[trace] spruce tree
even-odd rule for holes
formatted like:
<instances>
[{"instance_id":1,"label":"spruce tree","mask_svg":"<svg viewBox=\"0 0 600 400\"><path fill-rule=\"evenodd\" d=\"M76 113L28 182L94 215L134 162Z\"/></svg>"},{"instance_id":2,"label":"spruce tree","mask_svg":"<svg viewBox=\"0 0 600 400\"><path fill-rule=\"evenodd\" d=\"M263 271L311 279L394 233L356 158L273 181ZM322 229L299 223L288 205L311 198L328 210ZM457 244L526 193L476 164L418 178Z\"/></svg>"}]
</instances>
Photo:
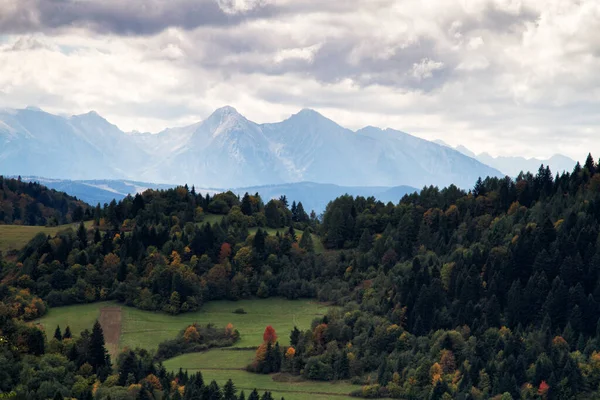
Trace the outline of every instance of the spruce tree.
<instances>
[{"instance_id":1,"label":"spruce tree","mask_svg":"<svg viewBox=\"0 0 600 400\"><path fill-rule=\"evenodd\" d=\"M62 341L62 337L63 338L61 333L60 326L57 325L54 335L54 338L58 340L58 341Z\"/></svg>"},{"instance_id":2,"label":"spruce tree","mask_svg":"<svg viewBox=\"0 0 600 400\"><path fill-rule=\"evenodd\" d=\"M243 214L249 216L253 215L252 203L249 194L248 195L247 191L243 197L240 208Z\"/></svg>"},{"instance_id":3,"label":"spruce tree","mask_svg":"<svg viewBox=\"0 0 600 400\"><path fill-rule=\"evenodd\" d=\"M67 326L65 330L64 335L61 337L64 339L70 339L72 338L72 334L69 326Z\"/></svg>"},{"instance_id":4,"label":"spruce tree","mask_svg":"<svg viewBox=\"0 0 600 400\"><path fill-rule=\"evenodd\" d=\"M248 397L248 400L260 400L260 397L256 389L254 389Z\"/></svg>"},{"instance_id":5,"label":"spruce tree","mask_svg":"<svg viewBox=\"0 0 600 400\"><path fill-rule=\"evenodd\" d=\"M61 392L59 391L57 391L53 398L53 400L63 400L63 396Z\"/></svg>"},{"instance_id":6,"label":"spruce tree","mask_svg":"<svg viewBox=\"0 0 600 400\"><path fill-rule=\"evenodd\" d=\"M236 391L235 385L233 383L231 379L229 379L226 383L223 388L223 399L226 400L237 400Z\"/></svg>"},{"instance_id":7,"label":"spruce tree","mask_svg":"<svg viewBox=\"0 0 600 400\"><path fill-rule=\"evenodd\" d=\"M123 360L120 364L118 370L119 378L118 380L119 386L123 386L126 384L129 374L134 373L136 369L137 365L133 351L129 351L125 356Z\"/></svg>"},{"instance_id":8,"label":"spruce tree","mask_svg":"<svg viewBox=\"0 0 600 400\"><path fill-rule=\"evenodd\" d=\"M86 248L88 244L87 235L87 231L83 222L81 222L78 229L77 234L80 244L80 249L82 249L82 250Z\"/></svg>"},{"instance_id":9,"label":"spruce tree","mask_svg":"<svg viewBox=\"0 0 600 400\"><path fill-rule=\"evenodd\" d=\"M105 342L102 328L98 320L95 321L90 339L89 350L89 358L88 362L94 367L94 371L98 371L98 368L110 365L110 357L107 350L105 346Z\"/></svg>"},{"instance_id":10,"label":"spruce tree","mask_svg":"<svg viewBox=\"0 0 600 400\"><path fill-rule=\"evenodd\" d=\"M300 338L301 333L299 329L295 326L290 335L290 343L293 347L297 346Z\"/></svg>"}]
</instances>

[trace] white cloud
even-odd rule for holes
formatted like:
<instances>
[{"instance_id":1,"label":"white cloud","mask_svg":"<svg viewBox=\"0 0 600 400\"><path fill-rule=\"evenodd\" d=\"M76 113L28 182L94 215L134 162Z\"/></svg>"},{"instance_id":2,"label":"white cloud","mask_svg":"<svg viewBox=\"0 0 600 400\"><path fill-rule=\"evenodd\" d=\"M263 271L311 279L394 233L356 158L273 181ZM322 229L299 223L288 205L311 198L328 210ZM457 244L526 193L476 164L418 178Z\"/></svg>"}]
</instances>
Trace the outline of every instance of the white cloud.
<instances>
[{"instance_id":1,"label":"white cloud","mask_svg":"<svg viewBox=\"0 0 600 400\"><path fill-rule=\"evenodd\" d=\"M115 21L108 21L106 12L99 21L39 28L47 19L31 7L37 0L27 0L28 9L20 9L17 0L0 0L0 33L4 25L12 33L0 39L0 107L22 107L35 104L48 111L70 114L95 110L125 130L155 131L196 121L220 106L230 103L249 118L261 122L275 121L305 107L313 107L350 128L372 125L393 127L428 138L441 138L450 143L462 143L476 151L487 151L495 155L515 152L527 156L547 156L560 151L580 159L593 146L600 148L599 127L600 87L600 34L600 3L596 0L349 0L345 2L323 2L316 0L286 0L270 1L210 0L229 14L217 24L188 22L185 10L175 9L194 2L178 0L170 7L155 7L158 11L170 13L164 18L155 12L140 16L130 26L115 13ZM5 25L25 21L24 26Z\"/></svg>"},{"instance_id":2,"label":"white cloud","mask_svg":"<svg viewBox=\"0 0 600 400\"><path fill-rule=\"evenodd\" d=\"M425 58L418 63L414 63L412 70L412 75L419 80L427 79L433 76L434 71L442 69L445 63L435 61Z\"/></svg>"}]
</instances>

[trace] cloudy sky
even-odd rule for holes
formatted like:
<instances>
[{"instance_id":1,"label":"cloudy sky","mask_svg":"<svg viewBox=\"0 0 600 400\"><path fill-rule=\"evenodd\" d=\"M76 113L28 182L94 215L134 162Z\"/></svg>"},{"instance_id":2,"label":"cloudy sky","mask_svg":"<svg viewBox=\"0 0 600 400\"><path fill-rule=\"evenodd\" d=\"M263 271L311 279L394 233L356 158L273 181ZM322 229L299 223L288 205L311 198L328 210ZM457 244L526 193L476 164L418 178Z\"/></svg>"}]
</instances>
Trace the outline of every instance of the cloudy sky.
<instances>
[{"instance_id":1,"label":"cloudy sky","mask_svg":"<svg viewBox=\"0 0 600 400\"><path fill-rule=\"evenodd\" d=\"M429 139L439 139L496 155L548 156L559 152L579 159L589 152L600 154L600 0L159 0L0 0L0 107L38 106L49 112L75 114L95 110L124 130L156 131L201 120L222 105L231 105L251 120L265 123L280 120L307 106L352 129L370 125L399 129Z\"/></svg>"}]
</instances>

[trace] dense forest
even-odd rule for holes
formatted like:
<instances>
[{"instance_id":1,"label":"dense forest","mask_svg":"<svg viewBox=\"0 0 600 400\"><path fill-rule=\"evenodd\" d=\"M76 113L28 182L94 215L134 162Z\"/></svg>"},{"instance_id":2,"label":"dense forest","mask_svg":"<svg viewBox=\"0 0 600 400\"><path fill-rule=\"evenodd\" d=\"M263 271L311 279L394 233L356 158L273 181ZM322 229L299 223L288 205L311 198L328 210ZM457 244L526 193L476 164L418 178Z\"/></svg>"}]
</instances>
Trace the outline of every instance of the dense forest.
<instances>
[{"instance_id":1,"label":"dense forest","mask_svg":"<svg viewBox=\"0 0 600 400\"><path fill-rule=\"evenodd\" d=\"M0 224L32 225L53 226L81 221L90 217L89 208L86 204L67 194L53 190L34 182L23 182L19 179L6 178L0 175Z\"/></svg>"},{"instance_id":2,"label":"dense forest","mask_svg":"<svg viewBox=\"0 0 600 400\"><path fill-rule=\"evenodd\" d=\"M597 398L600 380L600 168L590 155L584 165L577 164L572 172L555 175L543 165L537 173L510 178L480 178L469 193L452 186L442 189L429 187L394 204L361 197L343 196L332 201L321 218L308 214L301 205L283 198L264 201L257 195L246 194L242 199L231 193L203 197L187 186L165 191L150 191L89 210L95 227L64 230L55 237L37 235L18 255L1 260L0 291L4 317L0 322L3 337L2 362L11 362L13 368L0 371L3 391L17 388L32 357L45 357L38 329L24 322L42 315L48 307L110 299L139 308L175 314L197 309L209 300L275 296L316 298L337 305L326 316L315 320L309 331L291 331L291 347L283 347L266 335L249 370L258 373L283 371L316 380L350 380L363 386L356 396L413 399L558 399ZM314 249L319 239L327 249L322 253ZM130 384L141 384L142 374L134 376ZM99 382L110 379L92 370Z\"/></svg>"}]
</instances>

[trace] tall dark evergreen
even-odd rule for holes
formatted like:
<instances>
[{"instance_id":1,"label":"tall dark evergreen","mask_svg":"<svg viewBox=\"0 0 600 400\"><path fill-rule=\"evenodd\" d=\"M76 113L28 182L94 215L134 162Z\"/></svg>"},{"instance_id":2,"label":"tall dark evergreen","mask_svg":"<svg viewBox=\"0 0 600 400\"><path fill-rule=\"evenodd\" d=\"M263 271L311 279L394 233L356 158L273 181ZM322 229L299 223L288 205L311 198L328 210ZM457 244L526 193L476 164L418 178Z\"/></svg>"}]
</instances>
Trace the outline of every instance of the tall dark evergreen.
<instances>
[{"instance_id":1,"label":"tall dark evergreen","mask_svg":"<svg viewBox=\"0 0 600 400\"><path fill-rule=\"evenodd\" d=\"M96 372L99 368L110 366L110 357L108 352L105 346L104 334L101 326L98 320L95 321L90 338L89 357L89 362Z\"/></svg>"},{"instance_id":2,"label":"tall dark evergreen","mask_svg":"<svg viewBox=\"0 0 600 400\"><path fill-rule=\"evenodd\" d=\"M58 340L58 341L62 341L63 338L61 333L60 326L57 326L54 333L54 338Z\"/></svg>"},{"instance_id":3,"label":"tall dark evergreen","mask_svg":"<svg viewBox=\"0 0 600 400\"><path fill-rule=\"evenodd\" d=\"M64 339L70 339L72 338L72 334L70 328L70 326L67 326L64 333L63 338Z\"/></svg>"}]
</instances>

